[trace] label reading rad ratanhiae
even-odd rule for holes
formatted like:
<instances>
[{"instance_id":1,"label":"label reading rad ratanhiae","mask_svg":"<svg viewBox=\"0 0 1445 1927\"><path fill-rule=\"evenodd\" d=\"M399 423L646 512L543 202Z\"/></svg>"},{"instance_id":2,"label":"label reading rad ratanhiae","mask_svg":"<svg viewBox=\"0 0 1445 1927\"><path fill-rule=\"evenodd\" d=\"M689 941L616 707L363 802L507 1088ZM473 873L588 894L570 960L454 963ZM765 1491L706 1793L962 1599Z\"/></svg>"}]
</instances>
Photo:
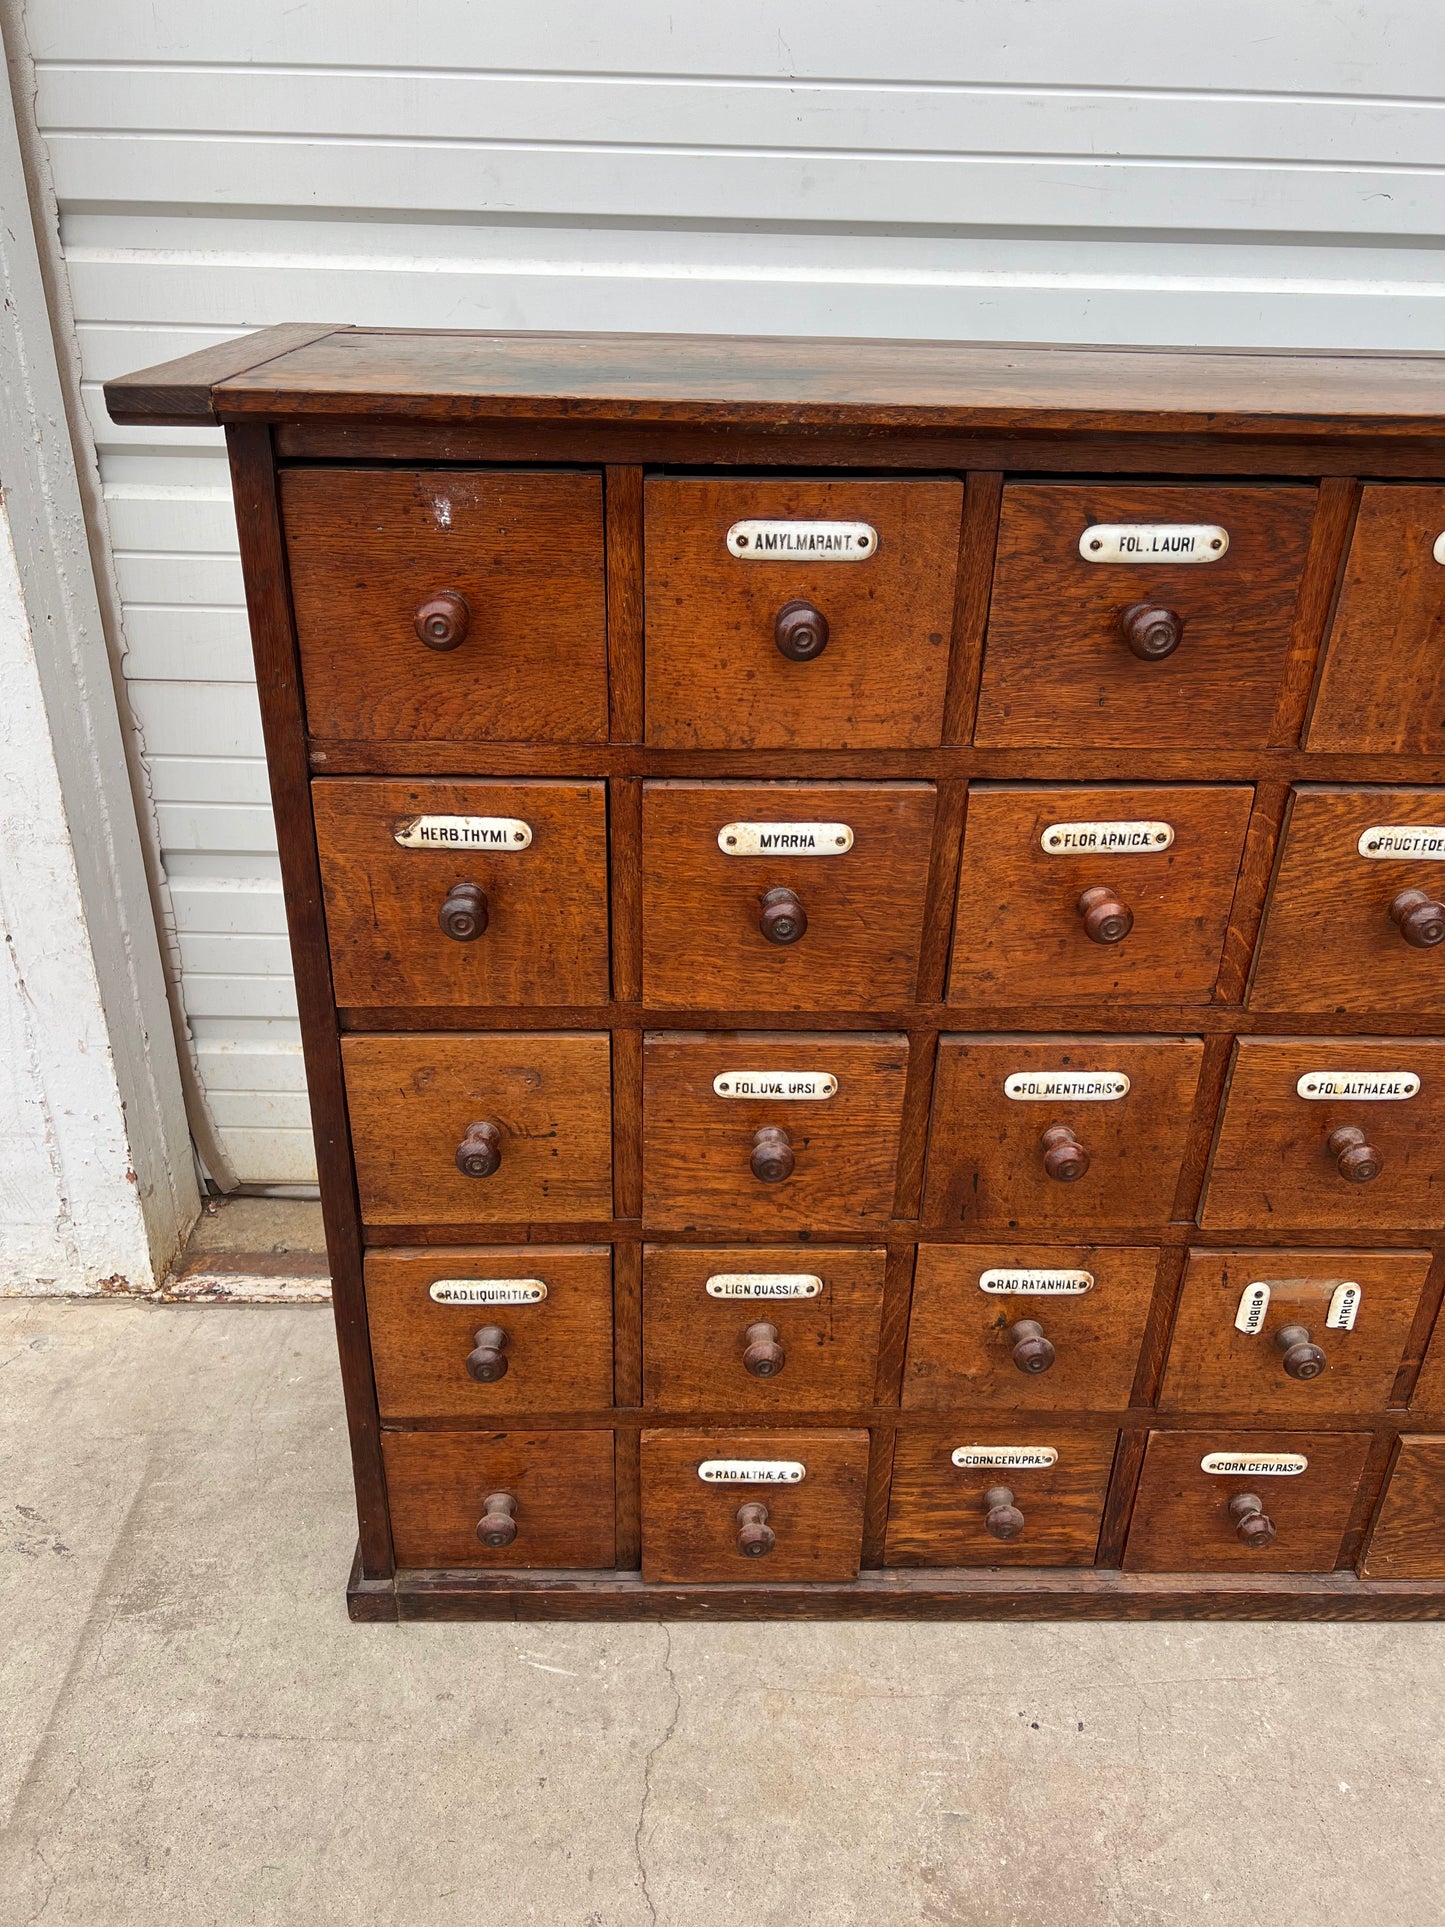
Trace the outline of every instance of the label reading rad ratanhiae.
<instances>
[{"instance_id":1,"label":"label reading rad ratanhiae","mask_svg":"<svg viewBox=\"0 0 1445 1927\"><path fill-rule=\"evenodd\" d=\"M1016 1071L1005 1078L1003 1088L1006 1096L1014 1101L1035 1102L1103 1102L1120 1100L1128 1094L1131 1084L1127 1074L1116 1071Z\"/></svg>"},{"instance_id":2,"label":"label reading rad ratanhiae","mask_svg":"<svg viewBox=\"0 0 1445 1927\"><path fill-rule=\"evenodd\" d=\"M1203 1472L1224 1476L1295 1476L1307 1471L1309 1461L1304 1454L1289 1454L1212 1452L1205 1455L1200 1462Z\"/></svg>"},{"instance_id":3,"label":"label reading rad ratanhiae","mask_svg":"<svg viewBox=\"0 0 1445 1927\"><path fill-rule=\"evenodd\" d=\"M1045 1469L1054 1465L1059 1457L1056 1448L1045 1446L1014 1446L973 1445L957 1447L951 1454L952 1464L962 1469L983 1468L1005 1470Z\"/></svg>"},{"instance_id":4,"label":"label reading rad ratanhiae","mask_svg":"<svg viewBox=\"0 0 1445 1927\"><path fill-rule=\"evenodd\" d=\"M1123 525L1095 525L1087 528L1079 538L1079 553L1084 560L1096 563L1148 565L1195 565L1216 562L1228 551L1230 538L1226 529L1217 525L1159 524L1127 524Z\"/></svg>"},{"instance_id":5,"label":"label reading rad ratanhiae","mask_svg":"<svg viewBox=\"0 0 1445 1927\"><path fill-rule=\"evenodd\" d=\"M1172 846L1176 833L1168 822L1148 820L1119 820L1115 821L1072 822L1050 824L1040 834L1040 846L1047 855L1158 853Z\"/></svg>"},{"instance_id":6,"label":"label reading rad ratanhiae","mask_svg":"<svg viewBox=\"0 0 1445 1927\"><path fill-rule=\"evenodd\" d=\"M716 1274L706 1279L705 1292L712 1298L726 1300L798 1300L815 1298L821 1294L823 1281L819 1276L808 1274Z\"/></svg>"},{"instance_id":7,"label":"label reading rad ratanhiae","mask_svg":"<svg viewBox=\"0 0 1445 1927\"><path fill-rule=\"evenodd\" d=\"M503 817L423 815L398 822L392 832L395 842L402 847L416 849L517 850L529 847L532 841L532 829L524 820Z\"/></svg>"},{"instance_id":8,"label":"label reading rad ratanhiae","mask_svg":"<svg viewBox=\"0 0 1445 1927\"><path fill-rule=\"evenodd\" d=\"M789 520L744 520L730 526L725 543L730 554L739 559L788 561L792 560L857 562L872 559L880 545L876 529L864 522Z\"/></svg>"},{"instance_id":9,"label":"label reading rad ratanhiae","mask_svg":"<svg viewBox=\"0 0 1445 1927\"><path fill-rule=\"evenodd\" d=\"M549 1295L546 1283L538 1279L503 1279L483 1280L461 1279L439 1279L430 1284L429 1295L436 1303L472 1306L514 1306L538 1303Z\"/></svg>"},{"instance_id":10,"label":"label reading rad ratanhiae","mask_svg":"<svg viewBox=\"0 0 1445 1927\"><path fill-rule=\"evenodd\" d=\"M733 822L724 825L717 833L718 848L727 856L783 855L794 857L821 857L845 854L853 848L854 834L850 826L840 822Z\"/></svg>"},{"instance_id":11,"label":"label reading rad ratanhiae","mask_svg":"<svg viewBox=\"0 0 1445 1927\"><path fill-rule=\"evenodd\" d=\"M720 1097L785 1101L823 1101L835 1095L838 1088L837 1078L830 1073L750 1070L720 1072L713 1080L713 1092Z\"/></svg>"},{"instance_id":12,"label":"label reading rad ratanhiae","mask_svg":"<svg viewBox=\"0 0 1445 1927\"><path fill-rule=\"evenodd\" d=\"M978 1282L981 1291L994 1295L1064 1296L1084 1294L1094 1286L1094 1276L1086 1270L1074 1269L992 1268L981 1272Z\"/></svg>"},{"instance_id":13,"label":"label reading rad ratanhiae","mask_svg":"<svg viewBox=\"0 0 1445 1927\"><path fill-rule=\"evenodd\" d=\"M785 1460L713 1459L700 1462L697 1474L702 1482L718 1484L762 1484L785 1485L800 1483L806 1477L806 1468L803 1462Z\"/></svg>"},{"instance_id":14,"label":"label reading rad ratanhiae","mask_svg":"<svg viewBox=\"0 0 1445 1927\"><path fill-rule=\"evenodd\" d=\"M1296 1084L1297 1095L1308 1100L1400 1101L1413 1098L1420 1090L1420 1077L1412 1072L1320 1071L1301 1075Z\"/></svg>"},{"instance_id":15,"label":"label reading rad ratanhiae","mask_svg":"<svg viewBox=\"0 0 1445 1927\"><path fill-rule=\"evenodd\" d=\"M1445 860L1445 825L1374 825L1362 832L1357 843L1357 853L1368 860L1412 861L1417 860Z\"/></svg>"}]
</instances>

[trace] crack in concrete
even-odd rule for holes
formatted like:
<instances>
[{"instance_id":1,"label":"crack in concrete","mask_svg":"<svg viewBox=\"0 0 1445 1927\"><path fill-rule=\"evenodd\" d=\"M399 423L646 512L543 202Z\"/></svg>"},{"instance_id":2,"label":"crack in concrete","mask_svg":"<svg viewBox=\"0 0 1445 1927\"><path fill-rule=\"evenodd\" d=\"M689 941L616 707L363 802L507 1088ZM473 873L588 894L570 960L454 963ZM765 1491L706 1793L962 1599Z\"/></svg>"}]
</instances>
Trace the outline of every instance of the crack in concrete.
<instances>
[{"instance_id":1,"label":"crack in concrete","mask_svg":"<svg viewBox=\"0 0 1445 1927\"><path fill-rule=\"evenodd\" d=\"M658 1913L651 1893L649 1873L643 1851L643 1835L654 1790L654 1773L657 1760L673 1738L679 1723L682 1706L681 1695L672 1662L672 1633L670 1624L664 1623L660 1628L664 1637L662 1667L673 1695L673 1709L665 1731L649 1750L644 1763L642 1797L634 1833L633 1848L644 1902L647 1907L651 1927L657 1927Z\"/></svg>"}]
</instances>

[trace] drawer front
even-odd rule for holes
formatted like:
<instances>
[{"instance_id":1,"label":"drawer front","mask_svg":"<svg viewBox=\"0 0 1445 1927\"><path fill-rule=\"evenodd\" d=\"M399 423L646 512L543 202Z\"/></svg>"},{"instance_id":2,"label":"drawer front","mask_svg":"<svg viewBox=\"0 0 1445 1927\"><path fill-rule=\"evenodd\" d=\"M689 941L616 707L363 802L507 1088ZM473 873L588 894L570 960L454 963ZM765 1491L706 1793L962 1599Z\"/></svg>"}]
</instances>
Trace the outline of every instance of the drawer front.
<instances>
[{"instance_id":1,"label":"drawer front","mask_svg":"<svg viewBox=\"0 0 1445 1927\"><path fill-rule=\"evenodd\" d=\"M608 1407L613 1402L611 1253L607 1247L529 1247L371 1249L364 1260L367 1315L381 1416L386 1418L465 1417Z\"/></svg>"},{"instance_id":2,"label":"drawer front","mask_svg":"<svg viewBox=\"0 0 1445 1927\"><path fill-rule=\"evenodd\" d=\"M382 1447L397 1564L402 1567L455 1569L612 1568L615 1564L614 1437L611 1431L554 1431L550 1432L383 1432Z\"/></svg>"},{"instance_id":3,"label":"drawer front","mask_svg":"<svg viewBox=\"0 0 1445 1927\"><path fill-rule=\"evenodd\" d=\"M1445 487L1372 485L1363 490L1339 602L1327 645L1305 744L1310 751L1437 753L1445 744L1445 570L1433 549L1445 529Z\"/></svg>"},{"instance_id":4,"label":"drawer front","mask_svg":"<svg viewBox=\"0 0 1445 1927\"><path fill-rule=\"evenodd\" d=\"M1445 1003L1445 789L1306 787L1294 791L1248 999L1254 1010L1349 1011L1369 1016L1382 1011L1432 1011ZM1393 859L1378 852L1392 848L1416 848L1424 854Z\"/></svg>"},{"instance_id":5,"label":"drawer front","mask_svg":"<svg viewBox=\"0 0 1445 1927\"><path fill-rule=\"evenodd\" d=\"M654 1227L677 1231L844 1232L879 1224L891 1216L908 1048L904 1036L874 1034L680 1033L647 1033L644 1044L644 1213ZM825 1089L834 1084L833 1094L814 1099L786 1094L804 1088Z\"/></svg>"},{"instance_id":6,"label":"drawer front","mask_svg":"<svg viewBox=\"0 0 1445 1927\"><path fill-rule=\"evenodd\" d=\"M694 479L655 477L645 483L647 741L663 747L874 747L931 745L940 742L962 509L962 484L953 480ZM823 523L861 524L868 546L863 559L840 559L836 539L812 525ZM730 547L729 530L754 520L784 525L738 549Z\"/></svg>"},{"instance_id":7,"label":"drawer front","mask_svg":"<svg viewBox=\"0 0 1445 1927\"><path fill-rule=\"evenodd\" d=\"M1398 1442L1395 1457L1359 1571L1364 1578L1380 1579L1445 1578L1445 1435L1403 1435Z\"/></svg>"},{"instance_id":8,"label":"drawer front","mask_svg":"<svg viewBox=\"0 0 1445 1927\"><path fill-rule=\"evenodd\" d=\"M1207 1004L1216 981L1253 797L1248 787L1024 787L973 785L970 789L955 924L948 1001L992 1005L1145 997Z\"/></svg>"},{"instance_id":9,"label":"drawer front","mask_svg":"<svg viewBox=\"0 0 1445 1927\"><path fill-rule=\"evenodd\" d=\"M1283 1039L1240 1038L1199 1219L1207 1229L1241 1229L1262 1225L1343 1231L1426 1228L1445 1224L1445 1044L1438 1040ZM1368 1099L1356 1093L1369 1088L1402 1090L1418 1079L1414 1096ZM1301 1086L1345 1090L1341 1096L1301 1096Z\"/></svg>"},{"instance_id":10,"label":"drawer front","mask_svg":"<svg viewBox=\"0 0 1445 1927\"><path fill-rule=\"evenodd\" d=\"M926 1245L918 1248L901 1403L912 1408L954 1407L1035 1412L1123 1408L1129 1401L1154 1288L1158 1251L1150 1248L975 1246Z\"/></svg>"},{"instance_id":11,"label":"drawer front","mask_svg":"<svg viewBox=\"0 0 1445 1927\"><path fill-rule=\"evenodd\" d=\"M1424 1358L1409 1401L1411 1412L1419 1414L1445 1413L1445 1318L1437 1314L1434 1330L1426 1349Z\"/></svg>"},{"instance_id":12,"label":"drawer front","mask_svg":"<svg viewBox=\"0 0 1445 1927\"><path fill-rule=\"evenodd\" d=\"M1268 740L1290 639L1316 499L1313 487L1014 484L1004 490L976 732L980 746L1055 746L1264 745ZM1125 538L1126 554L1155 553L1155 529L1165 554L1159 561L1089 560L1081 550L1092 529L1124 525L1141 533ZM1227 531L1227 548L1219 561L1181 562L1168 531L1212 527ZM1097 554L1115 553L1105 537Z\"/></svg>"},{"instance_id":13,"label":"drawer front","mask_svg":"<svg viewBox=\"0 0 1445 1927\"><path fill-rule=\"evenodd\" d=\"M645 786L643 810L643 981L648 1002L680 1008L802 1009L889 1008L909 1003L914 997L936 797L930 784L863 784L658 782Z\"/></svg>"},{"instance_id":14,"label":"drawer front","mask_svg":"<svg viewBox=\"0 0 1445 1927\"><path fill-rule=\"evenodd\" d=\"M1188 1257L1159 1403L1161 1410L1274 1414L1304 1423L1318 1412L1373 1413L1389 1404L1430 1264L1429 1252L1272 1250L1192 1251Z\"/></svg>"},{"instance_id":15,"label":"drawer front","mask_svg":"<svg viewBox=\"0 0 1445 1927\"><path fill-rule=\"evenodd\" d=\"M656 1410L757 1413L858 1408L873 1403L885 1264L884 1249L809 1246L800 1248L648 1246L644 1252L643 1294L644 1402Z\"/></svg>"},{"instance_id":16,"label":"drawer front","mask_svg":"<svg viewBox=\"0 0 1445 1927\"><path fill-rule=\"evenodd\" d=\"M1150 1227L1171 1218L1203 1052L1198 1038L1082 1037L973 1037L954 1035L940 1038L925 1191L925 1217L928 1224L1040 1228L1064 1234L1097 1226Z\"/></svg>"},{"instance_id":17,"label":"drawer front","mask_svg":"<svg viewBox=\"0 0 1445 1927\"><path fill-rule=\"evenodd\" d=\"M856 1577L860 1561L870 1437L865 1430L644 1430L641 1439L642 1576L648 1582L681 1584L724 1581L848 1580Z\"/></svg>"},{"instance_id":18,"label":"drawer front","mask_svg":"<svg viewBox=\"0 0 1445 1927\"><path fill-rule=\"evenodd\" d=\"M461 1006L602 1004L609 997L606 787L604 782L393 781L331 778L312 786L336 1000L343 1006Z\"/></svg>"},{"instance_id":19,"label":"drawer front","mask_svg":"<svg viewBox=\"0 0 1445 1927\"><path fill-rule=\"evenodd\" d=\"M1125 1571L1327 1571L1335 1569L1370 1444L1367 1432L1199 1431L1150 1433L1123 1561ZM1303 1469L1286 1475L1262 1468L1305 1461ZM1244 1470L1205 1470L1205 1459L1215 1459L1225 1468L1243 1463Z\"/></svg>"},{"instance_id":20,"label":"drawer front","mask_svg":"<svg viewBox=\"0 0 1445 1927\"><path fill-rule=\"evenodd\" d=\"M607 674L601 480L595 473L301 468L280 471L280 487L309 731L317 738L368 741L480 741L601 742L607 739Z\"/></svg>"},{"instance_id":21,"label":"drawer front","mask_svg":"<svg viewBox=\"0 0 1445 1927\"><path fill-rule=\"evenodd\" d=\"M886 1562L903 1566L1063 1566L1093 1563L1118 1434L1112 1429L1058 1431L1044 1419L1033 1419L1028 1427L978 1426L961 1417L947 1433L903 1428L896 1438L886 1540Z\"/></svg>"},{"instance_id":22,"label":"drawer front","mask_svg":"<svg viewBox=\"0 0 1445 1927\"><path fill-rule=\"evenodd\" d=\"M362 1217L375 1225L607 1221L612 1216L611 1173L610 1039L606 1033L537 1033L350 1035L341 1044Z\"/></svg>"}]
</instances>

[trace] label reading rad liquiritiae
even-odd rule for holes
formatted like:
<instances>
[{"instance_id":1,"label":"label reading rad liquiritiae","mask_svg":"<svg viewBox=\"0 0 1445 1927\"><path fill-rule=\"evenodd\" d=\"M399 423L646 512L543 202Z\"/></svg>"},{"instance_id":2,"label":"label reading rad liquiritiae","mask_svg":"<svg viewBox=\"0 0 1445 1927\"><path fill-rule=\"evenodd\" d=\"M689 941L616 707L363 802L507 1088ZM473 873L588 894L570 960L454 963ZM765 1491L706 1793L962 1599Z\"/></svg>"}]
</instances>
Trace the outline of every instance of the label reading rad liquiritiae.
<instances>
[{"instance_id":1,"label":"label reading rad liquiritiae","mask_svg":"<svg viewBox=\"0 0 1445 1927\"><path fill-rule=\"evenodd\" d=\"M423 815L398 822L392 831L395 842L403 847L415 849L520 850L529 847L532 841L531 826L520 819L474 816Z\"/></svg>"},{"instance_id":2,"label":"label reading rad liquiritiae","mask_svg":"<svg viewBox=\"0 0 1445 1927\"><path fill-rule=\"evenodd\" d=\"M1091 1289L1095 1281L1093 1275L1085 1270L1069 1269L993 1268L983 1271L978 1279L979 1288L987 1294L1049 1296L1080 1295Z\"/></svg>"},{"instance_id":3,"label":"label reading rad liquiritiae","mask_svg":"<svg viewBox=\"0 0 1445 1927\"><path fill-rule=\"evenodd\" d=\"M800 1274L716 1274L706 1279L705 1290L710 1297L726 1300L798 1300L815 1298L822 1292L822 1279L816 1275Z\"/></svg>"},{"instance_id":4,"label":"label reading rad liquiritiae","mask_svg":"<svg viewBox=\"0 0 1445 1927\"><path fill-rule=\"evenodd\" d=\"M864 561L872 558L880 545L875 527L863 522L784 520L749 520L732 524L727 533L726 543L729 553L740 559L775 560Z\"/></svg>"},{"instance_id":5,"label":"label reading rad liquiritiae","mask_svg":"<svg viewBox=\"0 0 1445 1927\"><path fill-rule=\"evenodd\" d=\"M1413 1098L1421 1088L1418 1074L1405 1071L1381 1072L1320 1072L1301 1075L1296 1084L1297 1096L1311 1100L1398 1101Z\"/></svg>"},{"instance_id":6,"label":"label reading rad liquiritiae","mask_svg":"<svg viewBox=\"0 0 1445 1927\"><path fill-rule=\"evenodd\" d=\"M1241 1295L1234 1320L1235 1328L1246 1335L1258 1335L1262 1329L1270 1301L1271 1288L1268 1282L1260 1281L1247 1285Z\"/></svg>"},{"instance_id":7,"label":"label reading rad liquiritiae","mask_svg":"<svg viewBox=\"0 0 1445 1927\"><path fill-rule=\"evenodd\" d=\"M957 1447L951 1454L952 1464L962 1469L982 1468L1016 1470L1045 1469L1055 1464L1058 1456L1057 1449L1046 1446L999 1446L974 1445Z\"/></svg>"},{"instance_id":8,"label":"label reading rad liquiritiae","mask_svg":"<svg viewBox=\"0 0 1445 1927\"><path fill-rule=\"evenodd\" d=\"M501 1305L510 1306L535 1304L548 1296L548 1286L540 1279L498 1279L494 1280L442 1279L433 1282L429 1289L430 1298L437 1303L473 1306Z\"/></svg>"},{"instance_id":9,"label":"label reading rad liquiritiae","mask_svg":"<svg viewBox=\"0 0 1445 1927\"><path fill-rule=\"evenodd\" d=\"M713 1080L713 1092L721 1097L786 1101L819 1101L829 1099L837 1093L837 1077L823 1072L777 1072L758 1070L720 1072Z\"/></svg>"},{"instance_id":10,"label":"label reading rad liquiritiae","mask_svg":"<svg viewBox=\"0 0 1445 1927\"><path fill-rule=\"evenodd\" d=\"M1375 825L1362 832L1357 843L1358 855L1371 860L1445 860L1445 825Z\"/></svg>"},{"instance_id":11,"label":"label reading rad liquiritiae","mask_svg":"<svg viewBox=\"0 0 1445 1927\"><path fill-rule=\"evenodd\" d=\"M1229 532L1219 525L1094 525L1085 530L1079 540L1079 552L1085 561L1100 563L1154 565L1206 564L1220 560L1229 548Z\"/></svg>"},{"instance_id":12,"label":"label reading rad liquiritiae","mask_svg":"<svg viewBox=\"0 0 1445 1927\"><path fill-rule=\"evenodd\" d=\"M1122 821L1069 822L1049 825L1041 833L1040 844L1045 853L1053 855L1155 853L1171 848L1174 838L1174 828L1165 821Z\"/></svg>"},{"instance_id":13,"label":"label reading rad liquiritiae","mask_svg":"<svg viewBox=\"0 0 1445 1927\"><path fill-rule=\"evenodd\" d=\"M1362 1296L1361 1288L1358 1283L1351 1281L1341 1281L1335 1288L1332 1294L1325 1322L1327 1329L1352 1331L1354 1327Z\"/></svg>"},{"instance_id":14,"label":"label reading rad liquiritiae","mask_svg":"<svg viewBox=\"0 0 1445 1927\"><path fill-rule=\"evenodd\" d=\"M1303 1454L1282 1453L1278 1454L1213 1452L1201 1458L1201 1470L1207 1473L1226 1476L1294 1476L1307 1471L1308 1459Z\"/></svg>"},{"instance_id":15,"label":"label reading rad liquiritiae","mask_svg":"<svg viewBox=\"0 0 1445 1927\"><path fill-rule=\"evenodd\" d=\"M841 856L853 848L854 836L850 825L838 822L734 822L722 826L717 835L718 846L724 854L735 856L780 855L803 857Z\"/></svg>"},{"instance_id":16,"label":"label reading rad liquiritiae","mask_svg":"<svg viewBox=\"0 0 1445 1927\"><path fill-rule=\"evenodd\" d=\"M698 1467L698 1476L703 1482L721 1484L765 1484L782 1485L799 1483L805 1478L806 1468L802 1462L783 1460L715 1459L701 1462Z\"/></svg>"},{"instance_id":17,"label":"label reading rad liquiritiae","mask_svg":"<svg viewBox=\"0 0 1445 1927\"><path fill-rule=\"evenodd\" d=\"M1003 1086L1006 1097L1016 1101L1056 1102L1061 1101L1116 1101L1126 1096L1131 1088L1130 1080L1126 1073L1114 1071L1018 1071L1007 1076Z\"/></svg>"}]
</instances>

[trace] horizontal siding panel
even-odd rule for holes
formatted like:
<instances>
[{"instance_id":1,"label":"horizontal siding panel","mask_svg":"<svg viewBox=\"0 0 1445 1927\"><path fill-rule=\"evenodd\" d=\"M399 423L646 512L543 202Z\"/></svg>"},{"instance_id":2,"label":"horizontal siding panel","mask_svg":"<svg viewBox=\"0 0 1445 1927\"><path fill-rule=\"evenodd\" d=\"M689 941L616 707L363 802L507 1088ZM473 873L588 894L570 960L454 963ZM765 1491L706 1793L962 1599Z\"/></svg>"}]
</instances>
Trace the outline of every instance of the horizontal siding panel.
<instances>
[{"instance_id":1,"label":"horizontal siding panel","mask_svg":"<svg viewBox=\"0 0 1445 1927\"><path fill-rule=\"evenodd\" d=\"M117 549L156 553L174 552L227 554L236 550L237 540L234 509L230 492L189 486L178 478L174 485L106 482L105 499L112 540Z\"/></svg>"},{"instance_id":2,"label":"horizontal siding panel","mask_svg":"<svg viewBox=\"0 0 1445 1927\"><path fill-rule=\"evenodd\" d=\"M186 972L184 979L184 1000L188 1017L296 1017L296 1002L291 979L236 973L223 975L204 972Z\"/></svg>"},{"instance_id":3,"label":"horizontal siding panel","mask_svg":"<svg viewBox=\"0 0 1445 1927\"><path fill-rule=\"evenodd\" d=\"M167 607L130 603L123 610L126 647L124 670L128 679L164 682L246 682L254 673L247 616L243 608Z\"/></svg>"},{"instance_id":4,"label":"horizontal siding panel","mask_svg":"<svg viewBox=\"0 0 1445 1927\"><path fill-rule=\"evenodd\" d=\"M221 1130L222 1142L241 1184L267 1185L284 1184L312 1184L316 1182L316 1164L313 1140L309 1130L287 1130L269 1126L264 1128L234 1128Z\"/></svg>"},{"instance_id":5,"label":"horizontal siding panel","mask_svg":"<svg viewBox=\"0 0 1445 1927\"><path fill-rule=\"evenodd\" d=\"M182 933L285 935L286 928L284 897L279 880L252 877L242 878L199 875L185 878L173 877L169 886L176 928Z\"/></svg>"},{"instance_id":6,"label":"horizontal siding panel","mask_svg":"<svg viewBox=\"0 0 1445 1927\"><path fill-rule=\"evenodd\" d=\"M163 603L189 603L244 606L244 585L239 555L188 555L160 552L140 552L116 549L113 556L119 589L126 602Z\"/></svg>"},{"instance_id":7,"label":"horizontal siding panel","mask_svg":"<svg viewBox=\"0 0 1445 1927\"><path fill-rule=\"evenodd\" d=\"M272 1090L222 1090L211 1093L211 1110L216 1123L225 1133L237 1128L257 1130L282 1129L309 1133L311 1123L308 1102L304 1091Z\"/></svg>"},{"instance_id":8,"label":"horizontal siding panel","mask_svg":"<svg viewBox=\"0 0 1445 1927\"><path fill-rule=\"evenodd\" d=\"M223 803L159 803L156 812L164 849L171 852L192 851L220 852L225 851L267 852L276 850L274 819L269 807Z\"/></svg>"},{"instance_id":9,"label":"horizontal siding panel","mask_svg":"<svg viewBox=\"0 0 1445 1927\"><path fill-rule=\"evenodd\" d=\"M194 753L201 745L220 757L264 758L259 704L254 685L135 681L128 684L129 701L139 724L147 752L158 754Z\"/></svg>"},{"instance_id":10,"label":"horizontal siding panel","mask_svg":"<svg viewBox=\"0 0 1445 1927\"><path fill-rule=\"evenodd\" d=\"M303 1057L300 1044L259 1044L228 1040L197 1044L197 1063L208 1090L267 1091L305 1093L306 1085Z\"/></svg>"},{"instance_id":11,"label":"horizontal siding panel","mask_svg":"<svg viewBox=\"0 0 1445 1927\"><path fill-rule=\"evenodd\" d=\"M290 945L284 936L238 935L234 933L193 935L182 932L179 938L181 961L185 971L218 975L289 975L291 968Z\"/></svg>"},{"instance_id":12,"label":"horizontal siding panel","mask_svg":"<svg viewBox=\"0 0 1445 1927\"><path fill-rule=\"evenodd\" d=\"M268 805L270 800L267 765L258 759L152 755L148 760L151 794L157 802L211 801Z\"/></svg>"},{"instance_id":13,"label":"horizontal siding panel","mask_svg":"<svg viewBox=\"0 0 1445 1927\"><path fill-rule=\"evenodd\" d=\"M192 882L279 883L280 872L278 856L262 852L194 852L174 850L164 853L165 868L170 881Z\"/></svg>"}]
</instances>

